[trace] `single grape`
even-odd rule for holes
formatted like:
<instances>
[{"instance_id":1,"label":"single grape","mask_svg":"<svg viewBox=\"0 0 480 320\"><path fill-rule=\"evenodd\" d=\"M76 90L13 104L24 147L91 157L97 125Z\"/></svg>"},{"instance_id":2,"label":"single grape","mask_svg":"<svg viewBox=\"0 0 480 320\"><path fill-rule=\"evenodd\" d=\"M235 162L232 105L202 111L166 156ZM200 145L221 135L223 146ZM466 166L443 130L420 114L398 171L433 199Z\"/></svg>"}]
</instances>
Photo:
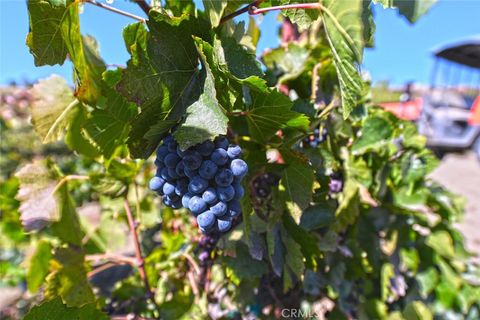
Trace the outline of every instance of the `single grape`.
<instances>
[{"instance_id":1,"label":"single grape","mask_svg":"<svg viewBox=\"0 0 480 320\"><path fill-rule=\"evenodd\" d=\"M229 218L225 219L217 219L217 227L220 232L226 232L231 228L232 224L232 223L231 219L227 219Z\"/></svg>"},{"instance_id":2,"label":"single grape","mask_svg":"<svg viewBox=\"0 0 480 320\"><path fill-rule=\"evenodd\" d=\"M192 178L199 175L198 170L191 170L185 167L184 169L184 173L188 178Z\"/></svg>"},{"instance_id":3,"label":"single grape","mask_svg":"<svg viewBox=\"0 0 480 320\"><path fill-rule=\"evenodd\" d=\"M182 196L186 193L188 192L188 179L178 179L176 185L175 190L175 194Z\"/></svg>"},{"instance_id":4,"label":"single grape","mask_svg":"<svg viewBox=\"0 0 480 320\"><path fill-rule=\"evenodd\" d=\"M157 168L158 170L158 168L162 168L166 166L165 165L163 161L164 160L161 160L157 158L158 159L155 159L154 163Z\"/></svg>"},{"instance_id":5,"label":"single grape","mask_svg":"<svg viewBox=\"0 0 480 320\"><path fill-rule=\"evenodd\" d=\"M182 196L181 203L182 201L182 206L186 208L189 208L189 200L195 195L193 194L188 192L186 193Z\"/></svg>"},{"instance_id":6,"label":"single grape","mask_svg":"<svg viewBox=\"0 0 480 320\"><path fill-rule=\"evenodd\" d=\"M240 146L236 145L230 145L228 148L227 153L229 158L234 159L235 159L241 156L242 152L242 150Z\"/></svg>"},{"instance_id":7,"label":"single grape","mask_svg":"<svg viewBox=\"0 0 480 320\"><path fill-rule=\"evenodd\" d=\"M179 199L175 201L172 201L170 207L174 209L181 209L182 207L182 203L181 199Z\"/></svg>"},{"instance_id":8,"label":"single grape","mask_svg":"<svg viewBox=\"0 0 480 320\"><path fill-rule=\"evenodd\" d=\"M228 149L229 143L228 139L224 137L219 137L215 142L215 146L216 148L220 148L226 150Z\"/></svg>"},{"instance_id":9,"label":"single grape","mask_svg":"<svg viewBox=\"0 0 480 320\"><path fill-rule=\"evenodd\" d=\"M163 197L162 201L166 206L170 207L172 206L172 202L170 198L165 196L166 197Z\"/></svg>"},{"instance_id":10,"label":"single grape","mask_svg":"<svg viewBox=\"0 0 480 320\"><path fill-rule=\"evenodd\" d=\"M178 155L179 156L183 158L185 155L187 151L185 150L186 151L182 151L179 145L177 145L176 152Z\"/></svg>"},{"instance_id":11,"label":"single grape","mask_svg":"<svg viewBox=\"0 0 480 320\"><path fill-rule=\"evenodd\" d=\"M232 172L235 177L244 177L248 170L248 166L244 160L240 159L235 159L231 161L230 168Z\"/></svg>"},{"instance_id":12,"label":"single grape","mask_svg":"<svg viewBox=\"0 0 480 320\"><path fill-rule=\"evenodd\" d=\"M164 145L161 145L157 150L157 160L162 161L164 161L164 159L169 152L168 149L168 147Z\"/></svg>"},{"instance_id":13,"label":"single grape","mask_svg":"<svg viewBox=\"0 0 480 320\"><path fill-rule=\"evenodd\" d=\"M216 191L214 188L210 187L205 190L202 195L202 198L209 204L215 203L217 200L217 196Z\"/></svg>"},{"instance_id":14,"label":"single grape","mask_svg":"<svg viewBox=\"0 0 480 320\"><path fill-rule=\"evenodd\" d=\"M176 168L168 168L168 172L167 170L169 176L173 179L177 179L181 177L177 174L177 173L175 169Z\"/></svg>"},{"instance_id":15,"label":"single grape","mask_svg":"<svg viewBox=\"0 0 480 320\"><path fill-rule=\"evenodd\" d=\"M149 184L149 188L154 191L156 191L161 190L165 182L165 180L160 177L156 176L155 176L150 180Z\"/></svg>"},{"instance_id":16,"label":"single grape","mask_svg":"<svg viewBox=\"0 0 480 320\"><path fill-rule=\"evenodd\" d=\"M228 208L227 212L228 216L233 217L231 218L236 217L241 214L242 211L241 206L239 202L234 200L228 203Z\"/></svg>"},{"instance_id":17,"label":"single grape","mask_svg":"<svg viewBox=\"0 0 480 320\"><path fill-rule=\"evenodd\" d=\"M176 174L180 177L184 177L185 176L184 169L184 164L182 160L178 162L175 168L175 170Z\"/></svg>"},{"instance_id":18,"label":"single grape","mask_svg":"<svg viewBox=\"0 0 480 320\"><path fill-rule=\"evenodd\" d=\"M196 176L191 179L189 184L188 187L188 191L192 193L199 194L201 194L208 186L208 181L199 176Z\"/></svg>"},{"instance_id":19,"label":"single grape","mask_svg":"<svg viewBox=\"0 0 480 320\"><path fill-rule=\"evenodd\" d=\"M230 185L226 187L218 187L217 190L217 194L219 199L224 202L228 202L228 201L232 200L235 194L234 188Z\"/></svg>"},{"instance_id":20,"label":"single grape","mask_svg":"<svg viewBox=\"0 0 480 320\"><path fill-rule=\"evenodd\" d=\"M202 251L198 256L200 261L203 262L207 261L210 256L208 252L204 251Z\"/></svg>"},{"instance_id":21,"label":"single grape","mask_svg":"<svg viewBox=\"0 0 480 320\"><path fill-rule=\"evenodd\" d=\"M225 187L229 186L233 181L234 176L233 175L232 171L229 169L227 169L223 168L225 169L220 169L219 171L215 176L215 181L218 186Z\"/></svg>"},{"instance_id":22,"label":"single grape","mask_svg":"<svg viewBox=\"0 0 480 320\"><path fill-rule=\"evenodd\" d=\"M174 193L175 191L175 186L169 182L166 182L163 186L163 193L168 196Z\"/></svg>"},{"instance_id":23,"label":"single grape","mask_svg":"<svg viewBox=\"0 0 480 320\"><path fill-rule=\"evenodd\" d=\"M239 199L243 198L245 191L241 184L239 183L234 183L233 185L235 192L234 199L240 200Z\"/></svg>"},{"instance_id":24,"label":"single grape","mask_svg":"<svg viewBox=\"0 0 480 320\"><path fill-rule=\"evenodd\" d=\"M212 141L208 140L204 142L197 147L197 151L203 156L208 156L212 153L215 148L215 144Z\"/></svg>"},{"instance_id":25,"label":"single grape","mask_svg":"<svg viewBox=\"0 0 480 320\"><path fill-rule=\"evenodd\" d=\"M211 156L211 160L216 164L220 166L221 166L227 163L228 161L228 155L226 150L219 148L215 150L214 150Z\"/></svg>"},{"instance_id":26,"label":"single grape","mask_svg":"<svg viewBox=\"0 0 480 320\"><path fill-rule=\"evenodd\" d=\"M165 158L164 162L165 162L166 167L171 168L175 168L177 164L180 160L180 157L175 153L169 153Z\"/></svg>"},{"instance_id":27,"label":"single grape","mask_svg":"<svg viewBox=\"0 0 480 320\"><path fill-rule=\"evenodd\" d=\"M209 160L205 160L202 164L198 171L200 176L206 179L212 179L215 175L217 173L218 167L213 161Z\"/></svg>"},{"instance_id":28,"label":"single grape","mask_svg":"<svg viewBox=\"0 0 480 320\"><path fill-rule=\"evenodd\" d=\"M171 141L175 141L174 140L173 136L169 134L169 135L165 137L163 141L164 145L168 145Z\"/></svg>"},{"instance_id":29,"label":"single grape","mask_svg":"<svg viewBox=\"0 0 480 320\"><path fill-rule=\"evenodd\" d=\"M197 216L197 222L199 226L200 227L205 230L208 231L213 227L216 221L215 215L209 210L202 213Z\"/></svg>"},{"instance_id":30,"label":"single grape","mask_svg":"<svg viewBox=\"0 0 480 320\"><path fill-rule=\"evenodd\" d=\"M201 197L197 196L193 196L188 202L188 207L193 214L195 215L200 213L201 212L205 211L206 207L207 207L206 203Z\"/></svg>"},{"instance_id":31,"label":"single grape","mask_svg":"<svg viewBox=\"0 0 480 320\"><path fill-rule=\"evenodd\" d=\"M211 210L213 214L218 217L223 216L227 211L227 204L224 202L219 202L214 205L210 207L210 212Z\"/></svg>"},{"instance_id":32,"label":"single grape","mask_svg":"<svg viewBox=\"0 0 480 320\"><path fill-rule=\"evenodd\" d=\"M172 181L172 176L171 178L168 172L168 168L164 167L166 168L161 169L160 173L160 177L167 181Z\"/></svg>"},{"instance_id":33,"label":"single grape","mask_svg":"<svg viewBox=\"0 0 480 320\"><path fill-rule=\"evenodd\" d=\"M184 164L185 168L191 170L195 170L199 168L201 166L202 162L202 158L201 154L195 151L194 151L189 150L185 155L183 159Z\"/></svg>"},{"instance_id":34,"label":"single grape","mask_svg":"<svg viewBox=\"0 0 480 320\"><path fill-rule=\"evenodd\" d=\"M168 151L172 153L176 153L178 144L176 143L178 142L172 141L168 144Z\"/></svg>"}]
</instances>

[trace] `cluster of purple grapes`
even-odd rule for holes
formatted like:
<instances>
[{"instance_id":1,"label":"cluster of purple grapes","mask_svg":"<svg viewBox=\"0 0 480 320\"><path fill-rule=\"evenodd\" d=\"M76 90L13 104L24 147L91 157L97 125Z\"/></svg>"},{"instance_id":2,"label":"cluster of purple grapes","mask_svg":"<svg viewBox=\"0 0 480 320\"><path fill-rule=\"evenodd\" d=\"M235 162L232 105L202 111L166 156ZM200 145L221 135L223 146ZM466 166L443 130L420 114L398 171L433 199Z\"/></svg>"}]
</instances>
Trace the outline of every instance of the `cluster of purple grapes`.
<instances>
[{"instance_id":1,"label":"cluster of purple grapes","mask_svg":"<svg viewBox=\"0 0 480 320\"><path fill-rule=\"evenodd\" d=\"M231 145L226 137L220 137L213 141L209 140L183 151L170 134L164 139L163 143L157 150L157 158L155 162L157 169L156 175L150 180L149 187L163 197L163 203L171 208L178 209L184 207L190 210L197 220L200 230L205 233L216 231L225 232L231 228L233 219L241 214L241 206L239 200L244 196L244 189L241 185L241 181L248 171L247 163L241 159L242 149L237 145Z\"/></svg>"},{"instance_id":2,"label":"cluster of purple grapes","mask_svg":"<svg viewBox=\"0 0 480 320\"><path fill-rule=\"evenodd\" d=\"M267 172L258 176L253 180L252 184L254 188L256 197L260 199L265 199L270 195L272 187L274 187L278 186L281 177L274 173L268 172Z\"/></svg>"},{"instance_id":3,"label":"cluster of purple grapes","mask_svg":"<svg viewBox=\"0 0 480 320\"><path fill-rule=\"evenodd\" d=\"M317 146L325 141L326 141L328 132L326 128L324 126L322 129L318 128L315 129L313 135L311 135L306 138L302 141L302 147L306 147L308 146L312 148L316 148Z\"/></svg>"}]
</instances>

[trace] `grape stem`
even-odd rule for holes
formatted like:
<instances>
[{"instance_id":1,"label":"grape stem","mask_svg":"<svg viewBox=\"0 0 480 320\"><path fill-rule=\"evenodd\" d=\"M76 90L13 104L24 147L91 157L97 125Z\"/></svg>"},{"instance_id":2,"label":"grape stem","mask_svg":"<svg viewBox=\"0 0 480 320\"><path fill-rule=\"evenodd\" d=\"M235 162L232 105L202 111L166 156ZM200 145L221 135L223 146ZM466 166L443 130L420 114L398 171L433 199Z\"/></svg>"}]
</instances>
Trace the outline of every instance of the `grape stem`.
<instances>
[{"instance_id":1,"label":"grape stem","mask_svg":"<svg viewBox=\"0 0 480 320\"><path fill-rule=\"evenodd\" d=\"M107 10L124 16L129 17L143 23L146 23L146 19L122 10L116 8L96 1L97 0L82 0L82 1L99 7ZM139 3L144 1L140 1L138 2L137 2L141 8L145 11L143 7L144 5ZM149 8L148 4L144 4L148 6ZM148 14L148 11L145 12Z\"/></svg>"},{"instance_id":2,"label":"grape stem","mask_svg":"<svg viewBox=\"0 0 480 320\"><path fill-rule=\"evenodd\" d=\"M131 235L133 240L135 252L136 260L136 265L139 271L140 276L144 284L145 289L147 293L148 297L155 306L158 311L160 311L159 307L156 303L154 299L154 293L151 288L146 275L145 267L145 263L144 259L142 255L140 243L139 238L137 232L137 226L134 220L127 197L124 200L124 206L126 214Z\"/></svg>"},{"instance_id":3,"label":"grape stem","mask_svg":"<svg viewBox=\"0 0 480 320\"><path fill-rule=\"evenodd\" d=\"M220 20L220 24L225 23L225 22L234 18L242 14L247 12L251 15L256 15L264 13L271 11L279 10L298 9L321 9L322 5L319 3L304 3L281 5L262 8L257 7L265 0L257 0L234 12L225 16Z\"/></svg>"}]
</instances>

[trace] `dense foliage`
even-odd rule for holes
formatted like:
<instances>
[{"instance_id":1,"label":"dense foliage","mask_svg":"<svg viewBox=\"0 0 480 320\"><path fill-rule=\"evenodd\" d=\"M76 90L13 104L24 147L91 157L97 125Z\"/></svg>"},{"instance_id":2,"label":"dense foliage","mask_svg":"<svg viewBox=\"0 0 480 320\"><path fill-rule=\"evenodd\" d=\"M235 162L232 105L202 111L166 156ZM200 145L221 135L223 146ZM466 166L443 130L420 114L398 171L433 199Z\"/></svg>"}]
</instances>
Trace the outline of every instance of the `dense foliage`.
<instances>
[{"instance_id":1,"label":"dense foliage","mask_svg":"<svg viewBox=\"0 0 480 320\"><path fill-rule=\"evenodd\" d=\"M74 89L57 75L40 81L29 90L31 124L45 146L40 146L32 135L18 142L19 130L29 130L25 122L11 117L0 123L8 144L1 148L7 159L2 162L1 207L2 281L14 286L25 283L30 293L13 318L28 312L24 319L126 319L128 313L142 318L185 319L296 318L315 314L333 319L478 319L480 315L478 272L470 262L461 236L452 225L462 214L461 200L425 177L438 163L412 125L370 104L369 87L359 72L364 46L372 46L374 27L370 1L319 1L311 7L283 10L282 45L262 53L260 64L254 52L260 35L255 19L237 21L223 18L246 4L242 1L203 1L204 10L197 10L193 2L169 0L148 10L148 19L124 27L125 46L131 57L124 68L111 68L101 59L95 39L80 33L79 14L82 3L71 0L29 0L30 30L26 41L37 66L63 64L68 57L74 67ZM198 179L190 191L208 198L203 189L215 185L233 185L234 192L216 192L215 196L238 197L242 213L227 233L201 235L196 218L183 209L174 185L151 178L179 179L182 172L177 166L187 149L195 170L209 159L218 167L231 160L220 177L212 176L213 165L188 178L214 179L207 185ZM400 14L414 22L434 1L379 1L386 7L398 7ZM232 178L246 173L229 158L236 158L241 147L248 170L241 185ZM257 1L244 12L260 10L291 1ZM222 144L225 135L234 146L215 156L208 145ZM160 190L172 198L163 202L149 188ZM187 203L191 212L203 212L206 207L198 208ZM205 152L200 158L191 154Z\"/></svg>"}]
</instances>

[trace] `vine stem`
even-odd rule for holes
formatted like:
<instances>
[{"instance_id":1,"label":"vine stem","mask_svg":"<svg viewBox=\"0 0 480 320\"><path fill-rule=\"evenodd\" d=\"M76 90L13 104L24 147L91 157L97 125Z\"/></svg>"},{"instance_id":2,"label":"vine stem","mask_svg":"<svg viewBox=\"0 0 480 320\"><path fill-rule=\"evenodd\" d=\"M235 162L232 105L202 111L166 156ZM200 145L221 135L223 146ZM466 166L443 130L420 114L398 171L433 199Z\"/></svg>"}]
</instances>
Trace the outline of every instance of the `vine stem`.
<instances>
[{"instance_id":1,"label":"vine stem","mask_svg":"<svg viewBox=\"0 0 480 320\"><path fill-rule=\"evenodd\" d=\"M124 206L127 217L129 227L134 244L135 253L136 259L136 265L138 268L140 276L144 284L145 289L147 292L149 298L156 307L157 310L160 311L160 309L154 299L154 294L151 288L146 275L145 266L145 262L142 254L141 249L139 238L137 232L137 226L134 220L127 197L124 200Z\"/></svg>"},{"instance_id":2,"label":"vine stem","mask_svg":"<svg viewBox=\"0 0 480 320\"><path fill-rule=\"evenodd\" d=\"M251 15L256 15L264 13L271 11L279 10L298 9L321 9L324 7L319 3L303 3L293 4L274 6L262 8L257 7L265 0L259 0L253 2L238 10L232 13L225 16L220 20L220 24L232 19L242 14L247 12Z\"/></svg>"},{"instance_id":3,"label":"vine stem","mask_svg":"<svg viewBox=\"0 0 480 320\"><path fill-rule=\"evenodd\" d=\"M234 18L242 14L250 11L252 7L256 7L261 4L264 0L257 0L232 13L225 16L220 20L220 24L225 23L225 22Z\"/></svg>"},{"instance_id":4,"label":"vine stem","mask_svg":"<svg viewBox=\"0 0 480 320\"><path fill-rule=\"evenodd\" d=\"M320 9L322 4L318 3L302 3L300 4L291 4L275 6L263 8L255 8L255 6L251 6L249 12L250 15L255 15L265 13L271 11L279 10L298 9Z\"/></svg>"},{"instance_id":5,"label":"vine stem","mask_svg":"<svg viewBox=\"0 0 480 320\"><path fill-rule=\"evenodd\" d=\"M148 15L151 8L145 0L135 0L134 2Z\"/></svg>"},{"instance_id":6,"label":"vine stem","mask_svg":"<svg viewBox=\"0 0 480 320\"><path fill-rule=\"evenodd\" d=\"M146 19L145 19L141 17L122 10L116 8L96 1L97 0L81 0L84 2L89 3L91 4L107 10L124 16L129 17L143 23L146 23ZM140 2L137 2L141 8L145 11L145 10L140 3L143 1L138 1ZM147 5L148 6L149 5L145 3L145 5Z\"/></svg>"}]
</instances>

